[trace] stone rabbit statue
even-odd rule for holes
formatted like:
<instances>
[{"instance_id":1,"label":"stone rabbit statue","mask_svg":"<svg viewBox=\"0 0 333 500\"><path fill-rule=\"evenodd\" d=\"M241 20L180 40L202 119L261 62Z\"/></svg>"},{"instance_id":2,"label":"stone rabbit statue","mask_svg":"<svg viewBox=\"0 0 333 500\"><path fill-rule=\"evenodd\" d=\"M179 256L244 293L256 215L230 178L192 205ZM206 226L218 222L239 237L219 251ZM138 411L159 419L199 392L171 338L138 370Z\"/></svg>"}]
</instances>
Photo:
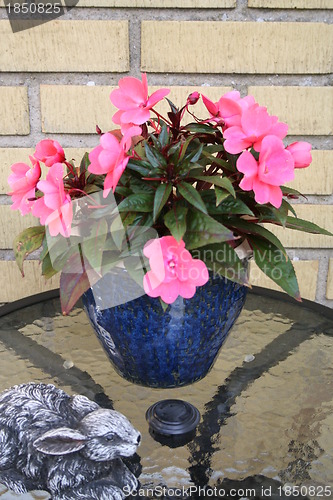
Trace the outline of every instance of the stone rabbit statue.
<instances>
[{"instance_id":1,"label":"stone rabbit statue","mask_svg":"<svg viewBox=\"0 0 333 500\"><path fill-rule=\"evenodd\" d=\"M120 457L128 457L134 454L142 436L121 413L108 409L103 409L96 403L83 396L77 395L72 397L53 385L29 383L12 387L0 394L0 483L17 493L24 493L30 490L41 489L49 491L53 500L77 500L81 499L98 500L116 500L125 498L124 492L137 487L137 479L124 464Z\"/></svg>"}]
</instances>

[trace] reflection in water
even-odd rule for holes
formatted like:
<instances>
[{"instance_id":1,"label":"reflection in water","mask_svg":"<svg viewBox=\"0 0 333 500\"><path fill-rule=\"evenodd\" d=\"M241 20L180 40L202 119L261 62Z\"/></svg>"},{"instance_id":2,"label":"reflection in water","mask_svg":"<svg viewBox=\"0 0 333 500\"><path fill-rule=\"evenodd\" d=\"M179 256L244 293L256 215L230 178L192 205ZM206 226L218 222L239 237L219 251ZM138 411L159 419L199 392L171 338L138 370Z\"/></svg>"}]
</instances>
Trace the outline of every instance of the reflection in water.
<instances>
[{"instance_id":1,"label":"reflection in water","mask_svg":"<svg viewBox=\"0 0 333 500\"><path fill-rule=\"evenodd\" d=\"M333 351L332 322L322 315L293 304L249 295L245 308L224 347L215 366L205 379L191 386L172 390L158 390L135 386L122 379L114 372L96 340L85 316L79 307L68 317L61 317L58 301L49 301L0 319L0 389L32 379L54 383L69 392L79 392L99 402L102 406L109 405L127 415L143 436L140 449L142 469L141 482L143 486L165 485L169 487L203 485L227 488L256 485L258 498L262 487L271 486L274 491L283 483L332 486L333 454L332 430L333 426L332 381ZM167 398L184 399L197 406L203 417L195 439L189 445L172 450L154 441L149 434L144 416L147 408L156 401ZM242 363L247 355L254 355L254 361ZM69 369L64 369L64 361L68 361L75 366ZM0 500L14 498L6 493ZM280 494L277 498L294 498Z\"/></svg>"}]
</instances>

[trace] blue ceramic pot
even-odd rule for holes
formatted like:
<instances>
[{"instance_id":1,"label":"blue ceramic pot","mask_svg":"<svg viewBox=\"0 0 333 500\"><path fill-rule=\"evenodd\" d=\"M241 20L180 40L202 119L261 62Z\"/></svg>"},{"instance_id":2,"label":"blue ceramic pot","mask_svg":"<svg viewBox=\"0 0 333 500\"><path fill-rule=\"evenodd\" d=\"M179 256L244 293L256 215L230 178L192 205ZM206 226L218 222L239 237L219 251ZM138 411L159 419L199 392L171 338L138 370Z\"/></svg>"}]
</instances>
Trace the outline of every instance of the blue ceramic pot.
<instances>
[{"instance_id":1,"label":"blue ceramic pot","mask_svg":"<svg viewBox=\"0 0 333 500\"><path fill-rule=\"evenodd\" d=\"M188 385L203 378L210 370L229 331L238 317L244 305L247 288L220 277L211 277L207 284L197 288L195 296L191 299L178 298L164 313L158 299L143 295L129 302L110 308L102 309L96 302L99 284L105 290L104 278L94 286L94 294L90 288L83 296L84 308L96 333L118 374L131 382L146 386L158 388L168 388Z\"/></svg>"}]
</instances>

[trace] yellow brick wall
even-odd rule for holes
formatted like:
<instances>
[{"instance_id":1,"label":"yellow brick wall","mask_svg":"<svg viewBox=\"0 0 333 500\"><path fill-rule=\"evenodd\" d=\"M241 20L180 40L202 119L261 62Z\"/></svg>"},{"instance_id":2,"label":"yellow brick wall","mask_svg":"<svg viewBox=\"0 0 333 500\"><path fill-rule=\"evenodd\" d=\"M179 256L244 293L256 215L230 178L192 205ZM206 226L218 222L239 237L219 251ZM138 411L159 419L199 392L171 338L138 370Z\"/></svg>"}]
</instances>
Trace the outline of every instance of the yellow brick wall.
<instances>
[{"instance_id":1,"label":"yellow brick wall","mask_svg":"<svg viewBox=\"0 0 333 500\"><path fill-rule=\"evenodd\" d=\"M11 246L14 235L33 222L32 216L23 218L9 208L7 177L12 163L27 160L37 142L46 137L53 137L63 145L69 158L78 158L97 144L95 129L97 123L104 132L113 128L111 117L115 110L108 97L120 77L127 75L139 76L141 71L147 72L151 91L162 86L171 87L170 99L179 104L194 89L215 100L232 87L251 94L272 113L288 123L291 141L306 139L314 144L313 161L311 168L297 171L295 181L290 185L308 196L296 206L298 214L333 231L333 94L332 81L333 47L332 0L187 0L81 0L66 16L13 34L0 0L0 182L0 304L58 286L58 277L47 283L41 278L38 261L33 259L26 262L24 280L16 267ZM277 228L276 233L287 247L294 262L302 297L333 306L333 239ZM274 284L252 263L251 275L252 283L275 289Z\"/></svg>"}]
</instances>

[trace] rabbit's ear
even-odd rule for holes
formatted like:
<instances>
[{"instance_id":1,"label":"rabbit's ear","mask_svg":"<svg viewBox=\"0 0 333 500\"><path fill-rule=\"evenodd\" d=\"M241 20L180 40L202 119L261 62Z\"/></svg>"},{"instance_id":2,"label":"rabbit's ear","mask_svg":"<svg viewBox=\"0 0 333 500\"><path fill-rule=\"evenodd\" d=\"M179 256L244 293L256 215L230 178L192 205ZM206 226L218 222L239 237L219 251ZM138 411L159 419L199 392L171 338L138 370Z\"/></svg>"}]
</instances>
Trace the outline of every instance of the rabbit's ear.
<instances>
[{"instance_id":1,"label":"rabbit's ear","mask_svg":"<svg viewBox=\"0 0 333 500\"><path fill-rule=\"evenodd\" d=\"M84 447L87 439L83 434L75 430L64 427L51 430L46 432L40 437L34 441L33 446L40 452L50 455L63 455L78 451Z\"/></svg>"}]
</instances>

